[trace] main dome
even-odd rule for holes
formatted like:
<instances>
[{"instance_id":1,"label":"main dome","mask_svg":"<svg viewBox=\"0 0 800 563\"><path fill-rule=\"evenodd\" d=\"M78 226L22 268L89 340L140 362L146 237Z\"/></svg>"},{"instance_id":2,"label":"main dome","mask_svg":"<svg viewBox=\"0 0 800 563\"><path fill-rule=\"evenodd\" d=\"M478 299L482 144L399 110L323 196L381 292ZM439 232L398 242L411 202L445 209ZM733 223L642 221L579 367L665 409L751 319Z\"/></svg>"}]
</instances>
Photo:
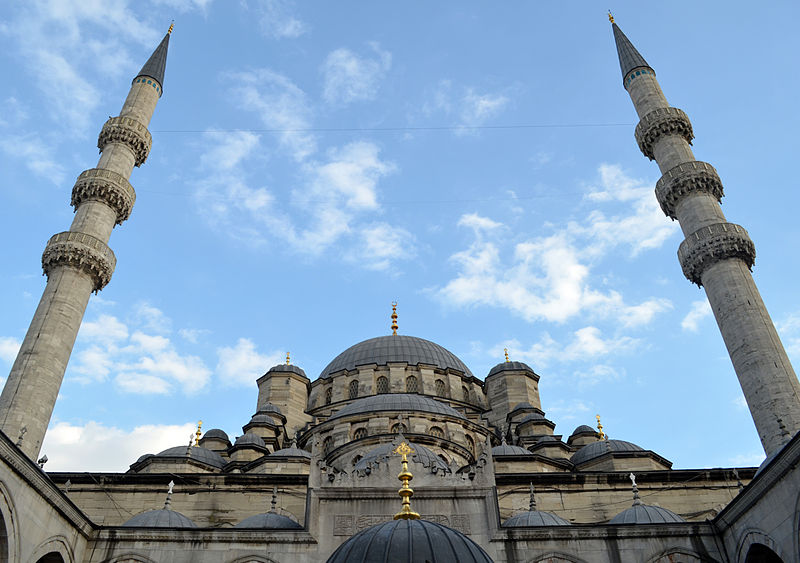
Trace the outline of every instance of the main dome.
<instances>
[{"instance_id":1,"label":"main dome","mask_svg":"<svg viewBox=\"0 0 800 563\"><path fill-rule=\"evenodd\" d=\"M327 378L332 374L343 369L352 370L358 366L372 364L385 365L391 362L406 362L410 365L425 364L433 365L441 369L451 368L472 377L471 371L460 359L448 350L437 344L421 338L404 335L389 335L368 339L352 346L340 354L329 363L320 374L320 378Z\"/></svg>"}]
</instances>

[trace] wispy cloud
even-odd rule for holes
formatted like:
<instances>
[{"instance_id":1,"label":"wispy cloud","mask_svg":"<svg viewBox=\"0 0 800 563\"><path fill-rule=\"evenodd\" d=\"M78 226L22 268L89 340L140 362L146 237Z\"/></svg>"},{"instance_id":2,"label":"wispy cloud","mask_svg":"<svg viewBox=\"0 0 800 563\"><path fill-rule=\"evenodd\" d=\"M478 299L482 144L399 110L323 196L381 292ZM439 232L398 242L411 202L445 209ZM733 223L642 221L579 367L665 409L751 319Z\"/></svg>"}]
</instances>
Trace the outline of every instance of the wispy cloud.
<instances>
[{"instance_id":1,"label":"wispy cloud","mask_svg":"<svg viewBox=\"0 0 800 563\"><path fill-rule=\"evenodd\" d=\"M10 133L4 133L0 139L0 151L10 156L24 161L26 167L37 176L44 178L58 185L64 181L66 174L64 167L57 162L54 149L33 132L21 135Z\"/></svg>"},{"instance_id":2,"label":"wispy cloud","mask_svg":"<svg viewBox=\"0 0 800 563\"><path fill-rule=\"evenodd\" d=\"M681 326L684 331L694 332L698 331L700 322L707 317L711 316L712 312L710 305L706 299L702 299L692 303L691 309L685 316L681 322Z\"/></svg>"},{"instance_id":3,"label":"wispy cloud","mask_svg":"<svg viewBox=\"0 0 800 563\"><path fill-rule=\"evenodd\" d=\"M299 37L309 31L309 25L295 15L294 2L287 0L253 0L245 4L252 7L258 15L260 30L267 37L273 39L291 39Z\"/></svg>"},{"instance_id":4,"label":"wispy cloud","mask_svg":"<svg viewBox=\"0 0 800 563\"><path fill-rule=\"evenodd\" d=\"M357 101L371 100L376 97L380 84L386 73L391 67L392 58L390 53L381 49L378 43L372 42L369 46L373 56L361 56L346 48L340 48L331 52L326 59L322 67L324 79L323 97L330 105L343 105Z\"/></svg>"},{"instance_id":5,"label":"wispy cloud","mask_svg":"<svg viewBox=\"0 0 800 563\"><path fill-rule=\"evenodd\" d=\"M271 367L280 363L283 356L282 351L274 351L268 354L263 354L258 352L252 340L245 338L239 338L236 344L231 347L222 347L217 349L219 361L216 370L223 385L249 387Z\"/></svg>"},{"instance_id":6,"label":"wispy cloud","mask_svg":"<svg viewBox=\"0 0 800 563\"><path fill-rule=\"evenodd\" d=\"M21 342L19 339L12 337L0 337L0 360L9 365L13 363L21 346Z\"/></svg>"},{"instance_id":7,"label":"wispy cloud","mask_svg":"<svg viewBox=\"0 0 800 563\"><path fill-rule=\"evenodd\" d=\"M448 80L442 80L437 85L433 92L422 106L422 112L426 117L441 114L455 120L457 127L465 128L454 132L458 135L462 135L472 133L469 128L481 126L501 114L511 101L507 93L483 91L471 86L459 86Z\"/></svg>"}]
</instances>

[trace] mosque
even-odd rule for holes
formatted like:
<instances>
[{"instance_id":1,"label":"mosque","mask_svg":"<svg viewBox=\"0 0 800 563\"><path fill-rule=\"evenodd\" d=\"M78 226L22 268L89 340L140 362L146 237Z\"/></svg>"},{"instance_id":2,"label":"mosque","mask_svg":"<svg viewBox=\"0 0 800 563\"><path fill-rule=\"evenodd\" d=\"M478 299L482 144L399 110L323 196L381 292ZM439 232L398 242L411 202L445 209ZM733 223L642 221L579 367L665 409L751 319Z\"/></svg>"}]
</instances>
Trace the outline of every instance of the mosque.
<instances>
[{"instance_id":1,"label":"mosque","mask_svg":"<svg viewBox=\"0 0 800 563\"><path fill-rule=\"evenodd\" d=\"M0 398L0 562L69 563L400 561L594 562L800 562L800 385L751 276L756 251L744 227L727 222L719 204L724 189L715 169L692 155L693 128L686 113L668 104L654 71L611 18L624 86L640 119L634 135L644 155L656 161L663 175L654 189L664 214L679 221L685 237L677 253L686 278L705 289L768 458L759 469L672 469L670 461L645 446L606 437L599 420L558 433L539 395L540 375L525 363L507 360L476 376L454 353L426 339L398 333L397 312L393 311L389 333L352 345L311 378L288 358L258 379L253 416L243 420L242 435L233 437L218 429L198 430L192 442L138 457L126 473L45 473L37 459L88 298L108 284L117 259L107 244L113 227L129 218L136 197L128 177L148 156L152 140L147 126L161 96L171 28L134 80L119 116L108 119L99 136L100 159L96 167L80 173L71 195L76 214L70 229L50 238L41 260L48 283Z\"/></svg>"}]
</instances>

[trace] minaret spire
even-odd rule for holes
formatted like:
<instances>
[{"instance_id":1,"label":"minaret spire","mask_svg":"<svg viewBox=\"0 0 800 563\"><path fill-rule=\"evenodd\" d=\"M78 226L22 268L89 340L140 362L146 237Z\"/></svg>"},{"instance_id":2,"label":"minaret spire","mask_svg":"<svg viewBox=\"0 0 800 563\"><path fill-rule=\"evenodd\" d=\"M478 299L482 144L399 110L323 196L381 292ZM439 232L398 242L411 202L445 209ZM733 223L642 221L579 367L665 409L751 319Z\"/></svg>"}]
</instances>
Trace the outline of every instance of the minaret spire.
<instances>
[{"instance_id":1,"label":"minaret spire","mask_svg":"<svg viewBox=\"0 0 800 563\"><path fill-rule=\"evenodd\" d=\"M613 21L612 26L623 76L623 83L640 118L634 134L640 149L650 160L656 160L662 174L654 189L661 208L668 217L678 220L685 237L678 250L678 256L684 275L693 283L704 288L730 356L765 451L768 455L778 451L800 428L800 385L750 272L755 260L755 248L745 228L727 221L720 206L723 190L722 183L715 169L709 164L696 160L690 146L694 135L688 116L681 110L669 105L651 68Z\"/></svg>"},{"instance_id":2,"label":"minaret spire","mask_svg":"<svg viewBox=\"0 0 800 563\"><path fill-rule=\"evenodd\" d=\"M169 39L169 32L134 80L119 116L110 118L103 127L98 139L101 154L97 167L80 173L72 192L71 202L76 214L69 230L55 235L49 240L42 257L42 266L48 282L0 397L0 429L8 436L18 436L23 428L28 428L24 439L20 444L22 451L32 459L37 459L75 340L91 293L101 290L110 280L117 260L107 244L112 230L130 216L135 200L135 192L128 180L134 167L144 164L153 141L147 128L161 94Z\"/></svg>"}]
</instances>

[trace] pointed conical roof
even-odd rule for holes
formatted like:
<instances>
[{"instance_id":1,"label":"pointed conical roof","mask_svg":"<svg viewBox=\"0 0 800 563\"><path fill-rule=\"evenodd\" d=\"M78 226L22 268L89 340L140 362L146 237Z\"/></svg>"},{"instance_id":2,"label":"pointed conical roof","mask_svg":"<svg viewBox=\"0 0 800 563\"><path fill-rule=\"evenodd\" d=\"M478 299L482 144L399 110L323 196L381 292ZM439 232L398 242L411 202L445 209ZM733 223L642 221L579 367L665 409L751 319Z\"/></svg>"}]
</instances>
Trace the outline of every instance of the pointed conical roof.
<instances>
[{"instance_id":1,"label":"pointed conical roof","mask_svg":"<svg viewBox=\"0 0 800 563\"><path fill-rule=\"evenodd\" d=\"M619 59L623 80L632 69L643 67L651 68L643 57L624 34L616 23L612 23L612 27Z\"/></svg>"},{"instance_id":2,"label":"pointed conical roof","mask_svg":"<svg viewBox=\"0 0 800 563\"><path fill-rule=\"evenodd\" d=\"M164 76L168 50L169 41L172 27L168 33L167 33L135 78L145 76L153 79L157 81L160 87L159 96L163 91Z\"/></svg>"}]
</instances>

